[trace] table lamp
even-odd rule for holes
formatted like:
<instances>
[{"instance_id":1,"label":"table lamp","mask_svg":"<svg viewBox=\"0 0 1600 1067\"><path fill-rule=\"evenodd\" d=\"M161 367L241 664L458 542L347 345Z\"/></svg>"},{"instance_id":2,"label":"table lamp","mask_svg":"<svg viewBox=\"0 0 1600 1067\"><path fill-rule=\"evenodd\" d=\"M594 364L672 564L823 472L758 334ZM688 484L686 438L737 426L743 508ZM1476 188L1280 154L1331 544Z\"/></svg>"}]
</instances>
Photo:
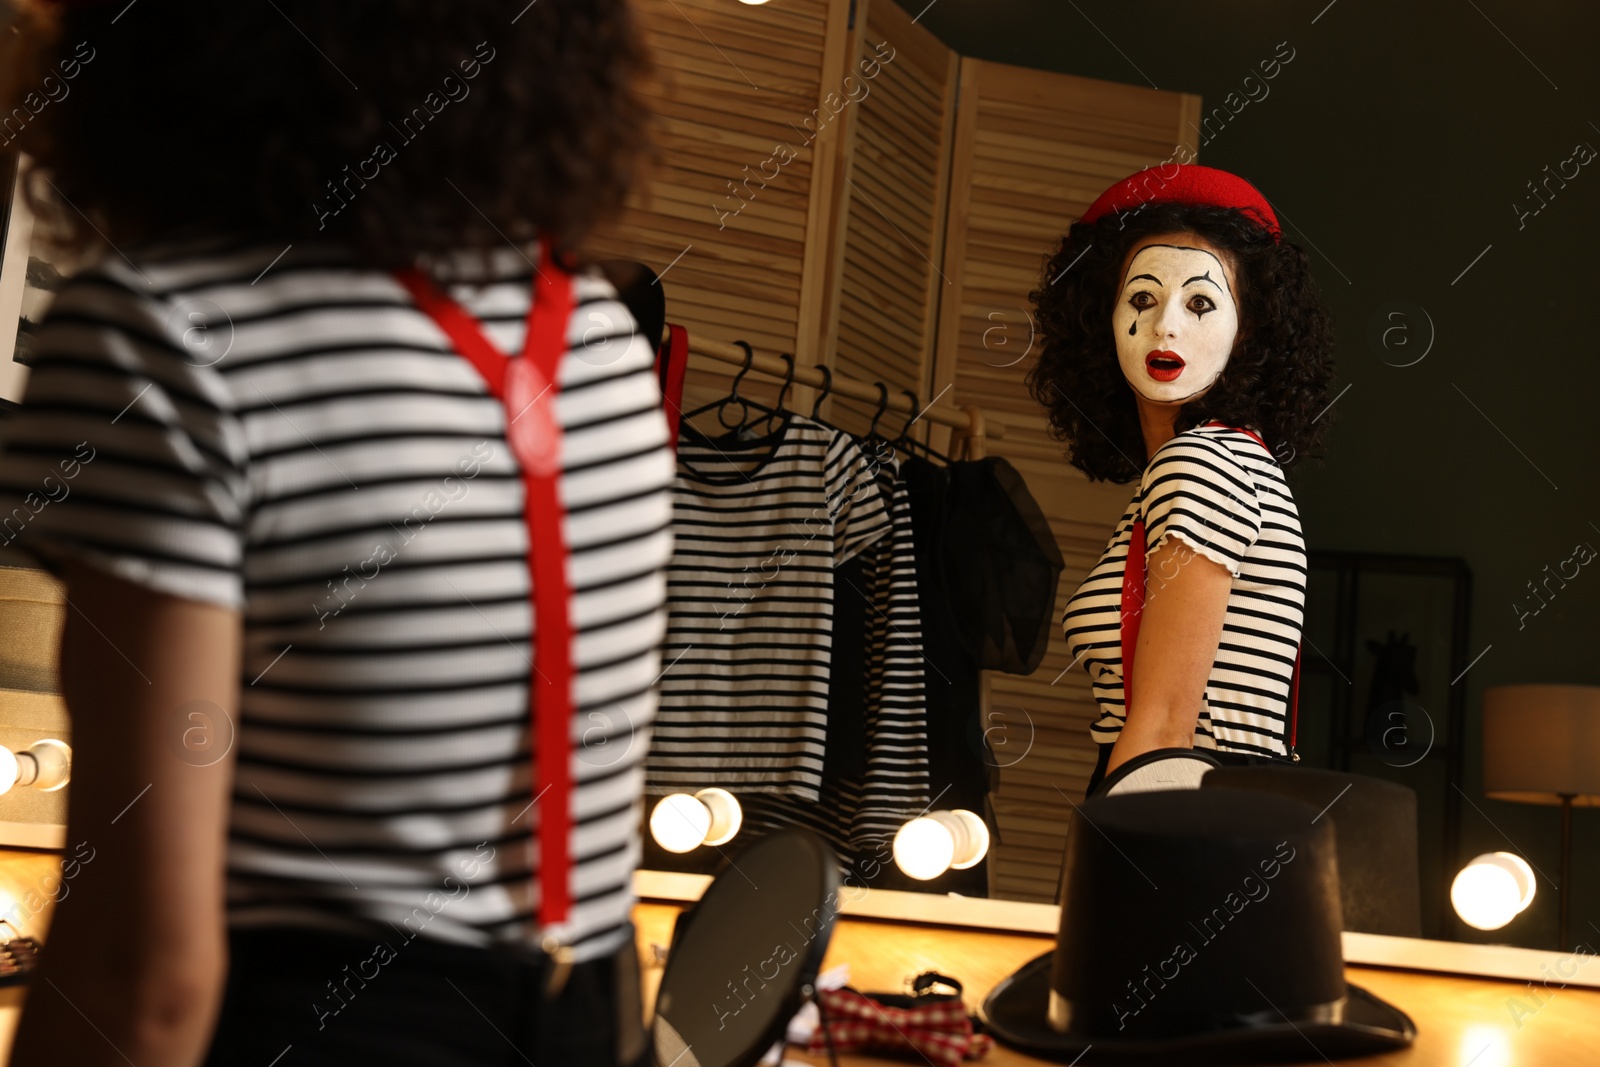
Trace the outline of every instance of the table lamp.
<instances>
[{"instance_id":1,"label":"table lamp","mask_svg":"<svg viewBox=\"0 0 1600 1067\"><path fill-rule=\"evenodd\" d=\"M1567 950L1571 868L1571 823L1573 806L1600 806L1600 686L1534 684L1491 687L1483 693L1484 793L1489 799L1561 806L1561 854L1558 893L1558 949Z\"/></svg>"}]
</instances>

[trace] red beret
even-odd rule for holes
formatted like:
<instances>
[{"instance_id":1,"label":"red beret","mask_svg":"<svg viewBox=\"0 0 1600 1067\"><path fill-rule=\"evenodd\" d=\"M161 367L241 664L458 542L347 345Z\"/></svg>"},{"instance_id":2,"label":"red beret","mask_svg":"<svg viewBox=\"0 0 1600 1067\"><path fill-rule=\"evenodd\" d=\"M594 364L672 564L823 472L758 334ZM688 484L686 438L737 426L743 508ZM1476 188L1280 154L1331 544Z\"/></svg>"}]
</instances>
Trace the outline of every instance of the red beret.
<instances>
[{"instance_id":1,"label":"red beret","mask_svg":"<svg viewBox=\"0 0 1600 1067\"><path fill-rule=\"evenodd\" d=\"M1108 213L1134 209L1152 202L1174 202L1197 205L1238 208L1280 241L1283 236L1276 215L1267 200L1247 181L1226 171L1195 164L1165 164L1138 172L1113 185L1100 195L1082 216L1082 222L1091 223Z\"/></svg>"}]
</instances>

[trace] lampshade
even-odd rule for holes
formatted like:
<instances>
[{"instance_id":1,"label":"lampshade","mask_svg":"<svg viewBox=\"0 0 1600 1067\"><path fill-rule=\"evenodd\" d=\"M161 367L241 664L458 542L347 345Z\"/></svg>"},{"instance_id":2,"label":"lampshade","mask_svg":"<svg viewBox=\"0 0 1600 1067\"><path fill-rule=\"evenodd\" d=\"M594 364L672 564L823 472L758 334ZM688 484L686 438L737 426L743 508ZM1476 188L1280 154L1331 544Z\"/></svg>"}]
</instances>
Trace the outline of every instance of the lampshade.
<instances>
[{"instance_id":1,"label":"lampshade","mask_svg":"<svg viewBox=\"0 0 1600 1067\"><path fill-rule=\"evenodd\" d=\"M1492 687L1484 692L1484 792L1489 798L1526 803L1558 805L1563 794L1572 795L1574 806L1600 806L1600 686L1532 684Z\"/></svg>"}]
</instances>

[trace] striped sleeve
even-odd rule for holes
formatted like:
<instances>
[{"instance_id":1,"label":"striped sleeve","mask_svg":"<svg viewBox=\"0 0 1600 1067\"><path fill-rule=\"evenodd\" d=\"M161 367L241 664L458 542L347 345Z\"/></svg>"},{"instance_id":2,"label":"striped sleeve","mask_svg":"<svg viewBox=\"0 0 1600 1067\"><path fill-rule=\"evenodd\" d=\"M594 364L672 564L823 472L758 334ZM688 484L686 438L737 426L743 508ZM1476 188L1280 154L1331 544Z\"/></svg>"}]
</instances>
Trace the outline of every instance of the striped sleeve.
<instances>
[{"instance_id":1,"label":"striped sleeve","mask_svg":"<svg viewBox=\"0 0 1600 1067\"><path fill-rule=\"evenodd\" d=\"M71 280L58 294L35 339L36 357L21 409L6 422L0 445L0 539L50 565L70 555L158 592L235 607L242 606L241 556L246 492L243 439L216 371L214 338L188 351L166 320L173 317L180 331L188 326L181 309L138 292L136 277L125 282L101 267Z\"/></svg>"},{"instance_id":2,"label":"striped sleeve","mask_svg":"<svg viewBox=\"0 0 1600 1067\"><path fill-rule=\"evenodd\" d=\"M1180 434L1159 448L1145 471L1141 485L1142 512L1148 552L1153 553L1168 536L1175 535L1237 577L1244 558L1261 533L1261 509L1253 479L1223 443L1199 435Z\"/></svg>"},{"instance_id":3,"label":"striped sleeve","mask_svg":"<svg viewBox=\"0 0 1600 1067\"><path fill-rule=\"evenodd\" d=\"M831 443L825 463L825 497L828 516L832 521L834 541L834 566L839 566L890 532L890 518L878 477L880 461L868 458L848 435L839 432Z\"/></svg>"}]
</instances>

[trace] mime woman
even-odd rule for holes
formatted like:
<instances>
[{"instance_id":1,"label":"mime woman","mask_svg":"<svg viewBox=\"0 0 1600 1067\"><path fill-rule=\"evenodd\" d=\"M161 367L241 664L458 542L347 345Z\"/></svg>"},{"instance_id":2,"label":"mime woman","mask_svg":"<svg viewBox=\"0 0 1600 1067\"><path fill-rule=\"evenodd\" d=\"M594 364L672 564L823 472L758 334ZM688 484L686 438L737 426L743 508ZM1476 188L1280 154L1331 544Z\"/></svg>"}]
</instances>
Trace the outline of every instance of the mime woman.
<instances>
[{"instance_id":1,"label":"mime woman","mask_svg":"<svg viewBox=\"0 0 1600 1067\"><path fill-rule=\"evenodd\" d=\"M1303 250L1284 239L1274 210L1253 186L1233 174L1202 166L1170 164L1137 173L1106 190L1061 239L1033 296L1043 346L1027 381L1072 464L1094 479L1137 486L1100 559L1070 599L1062 622L1069 650L1087 669L1101 712L1090 728L1100 752L1089 790L1129 760L1162 749L1206 749L1225 762L1291 758L1306 579L1306 552L1297 509L1284 472L1319 445L1326 431L1333 337Z\"/></svg>"}]
</instances>

